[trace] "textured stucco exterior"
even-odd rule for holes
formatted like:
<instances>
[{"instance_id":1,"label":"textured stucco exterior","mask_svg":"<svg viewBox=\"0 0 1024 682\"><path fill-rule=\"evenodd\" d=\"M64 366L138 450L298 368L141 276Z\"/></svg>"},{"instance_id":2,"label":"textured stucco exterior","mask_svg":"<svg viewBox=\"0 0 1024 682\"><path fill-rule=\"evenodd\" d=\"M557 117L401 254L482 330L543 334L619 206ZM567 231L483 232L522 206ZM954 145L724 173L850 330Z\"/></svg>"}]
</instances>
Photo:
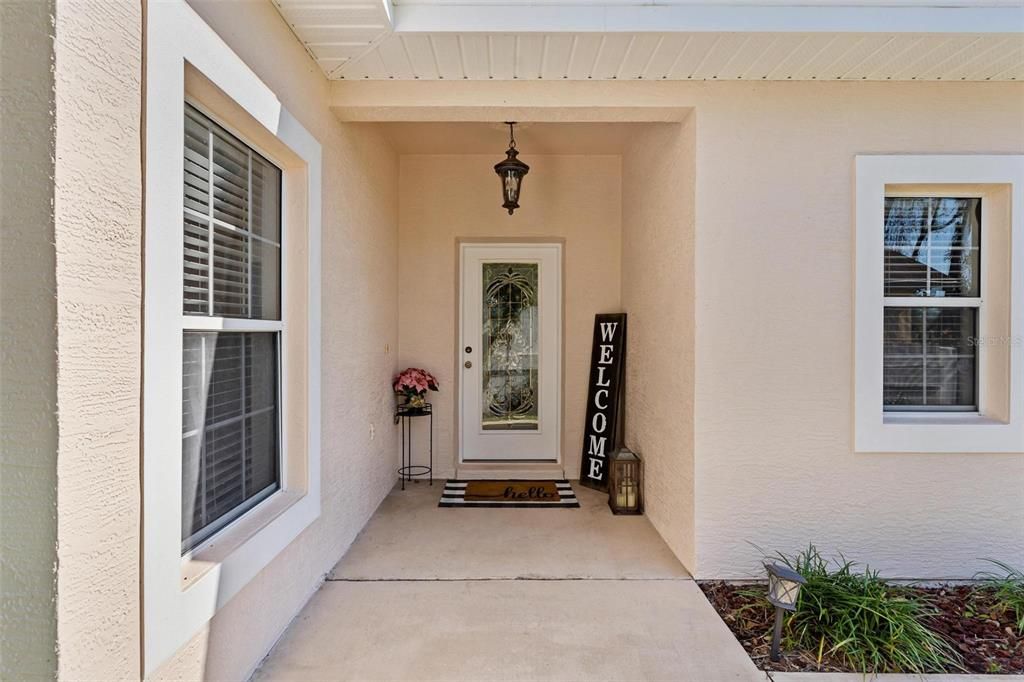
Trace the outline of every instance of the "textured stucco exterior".
<instances>
[{"instance_id":1,"label":"textured stucco exterior","mask_svg":"<svg viewBox=\"0 0 1024 682\"><path fill-rule=\"evenodd\" d=\"M56 9L55 56L55 223L57 306L57 407L58 421L57 498L58 566L57 605L58 675L63 679L112 679L138 676L140 656L139 549L140 538L139 419L141 395L141 282L142 198L141 186L142 6L136 3L58 2Z\"/></svg>"},{"instance_id":2,"label":"textured stucco exterior","mask_svg":"<svg viewBox=\"0 0 1024 682\"><path fill-rule=\"evenodd\" d=\"M561 121L584 115L590 120L650 120L669 111L693 110L695 187L694 284L693 530L681 512L656 524L697 577L746 578L760 573L758 549L795 551L813 541L826 551L841 551L894 577L970 577L984 565L978 557L995 557L1024 564L1024 454L857 454L853 452L853 161L856 153L1020 153L1024 148L1024 87L1016 83L631 83L627 82L551 83L419 83L347 82L333 84L333 104L340 117L360 121L429 119L499 120L513 112L523 120ZM650 291L662 304L644 300L624 275L624 302L670 311L687 292L681 288ZM685 484L647 479L653 493L686 507ZM631 214L623 213L623 272L629 271ZM672 258L672 248L651 250L648 268L657 271ZM656 365L686 387L685 362ZM689 562L679 539L693 533L695 557ZM668 266L669 276L686 277L686 262ZM629 376L637 383L636 351L631 344ZM631 438L639 437L635 423L626 425Z\"/></svg>"},{"instance_id":3,"label":"textured stucco exterior","mask_svg":"<svg viewBox=\"0 0 1024 682\"><path fill-rule=\"evenodd\" d=\"M683 563L692 570L695 560L694 525L694 265L695 115L691 114L682 124L654 124L638 136L623 155L623 197L622 292L623 308L629 317L625 406L625 444L643 457L645 469L645 510L648 518Z\"/></svg>"},{"instance_id":4,"label":"textured stucco exterior","mask_svg":"<svg viewBox=\"0 0 1024 682\"><path fill-rule=\"evenodd\" d=\"M53 3L42 0L0 2L0 196L0 374L0 556L0 679L52 679L56 673L56 466L57 444L56 411L56 291L53 210L54 92L53 65Z\"/></svg>"},{"instance_id":5,"label":"textured stucco exterior","mask_svg":"<svg viewBox=\"0 0 1024 682\"><path fill-rule=\"evenodd\" d=\"M342 125L328 110L328 83L269 3L192 2L193 7L278 96L282 103L323 146L323 270L321 516L222 609L198 635L155 673L154 679L246 679L349 545L392 485L398 443L391 417L393 402L389 383L394 369L397 340L397 199L398 157L374 126Z\"/></svg>"},{"instance_id":6,"label":"textured stucco exterior","mask_svg":"<svg viewBox=\"0 0 1024 682\"><path fill-rule=\"evenodd\" d=\"M697 576L741 577L762 573L753 543L766 549L794 551L812 541L827 551L840 551L893 577L968 577L987 567L979 558L988 556L1024 566L1024 454L857 454L853 452L854 155L861 153L1000 153L1024 151L1024 85L1012 83L800 84L711 85L697 110L696 496Z\"/></svg>"},{"instance_id":7,"label":"textured stucco exterior","mask_svg":"<svg viewBox=\"0 0 1024 682\"><path fill-rule=\"evenodd\" d=\"M388 380L401 365L435 367L446 389L438 398L438 476L453 462L456 237L560 238L566 243L565 468L576 471L593 313L625 309L630 314L626 440L647 458L648 515L675 553L697 577L748 577L759 570L756 546L793 551L812 541L898 577L970 577L986 555L1024 566L1024 454L855 454L852 441L853 341L853 158L858 153L1024 153L1024 85L1013 83L328 83L269 2L194 1L194 6L324 147L322 514L154 676L163 679L243 679L251 672L354 538L393 483L398 447ZM142 273L143 3L94 1L3 7L3 392L3 676L135 680L141 672L140 526L140 438ZM373 123L341 123L335 115L360 120L503 120L512 108L526 120L677 121L640 131L623 155L536 156L525 190L524 208L510 219L498 210L492 155L401 156ZM55 39L7 54L26 38L9 17L43 27L55 13ZM8 99L8 74L39 80L35 95ZM33 520L8 512L30 500ZM11 546L31 561L8 564ZM6 336L12 314L19 320L14 338Z\"/></svg>"},{"instance_id":8,"label":"textured stucco exterior","mask_svg":"<svg viewBox=\"0 0 1024 682\"><path fill-rule=\"evenodd\" d=\"M578 477L594 314L620 310L620 290L621 178L619 156L553 155L528 157L532 168L524 183L523 205L512 217L500 209L498 181L492 170L495 156L468 155L402 155L400 176L399 365L426 368L437 374L443 390L429 397L434 406L434 454L438 477L452 475L457 460L455 427L458 404L457 376L462 358L457 356L458 259L457 240L556 240L564 242L564 359L562 461L568 476ZM421 447L426 434L416 431L417 447Z\"/></svg>"}]
</instances>

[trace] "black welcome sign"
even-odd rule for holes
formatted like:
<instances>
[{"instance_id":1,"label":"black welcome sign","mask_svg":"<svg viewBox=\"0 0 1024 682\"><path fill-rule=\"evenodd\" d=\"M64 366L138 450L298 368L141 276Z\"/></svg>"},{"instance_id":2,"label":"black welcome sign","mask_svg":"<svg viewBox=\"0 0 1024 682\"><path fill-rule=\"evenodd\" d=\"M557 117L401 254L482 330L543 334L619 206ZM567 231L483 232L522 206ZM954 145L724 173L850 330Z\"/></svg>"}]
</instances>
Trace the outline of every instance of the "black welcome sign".
<instances>
[{"instance_id":1,"label":"black welcome sign","mask_svg":"<svg viewBox=\"0 0 1024 682\"><path fill-rule=\"evenodd\" d=\"M626 314L600 314L595 316L595 322L586 418L583 440L580 480L581 485L603 491L607 489L608 469L608 459L618 446L622 436L620 425L623 380L625 364Z\"/></svg>"}]
</instances>

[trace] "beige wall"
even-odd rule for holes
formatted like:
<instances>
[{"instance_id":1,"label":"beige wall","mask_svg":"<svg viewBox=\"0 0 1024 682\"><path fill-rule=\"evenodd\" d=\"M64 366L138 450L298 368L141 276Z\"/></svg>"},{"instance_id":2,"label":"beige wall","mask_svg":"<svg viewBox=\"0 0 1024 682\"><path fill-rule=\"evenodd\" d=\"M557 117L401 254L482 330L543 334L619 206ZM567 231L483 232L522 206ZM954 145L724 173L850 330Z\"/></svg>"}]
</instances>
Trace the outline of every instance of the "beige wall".
<instances>
[{"instance_id":1,"label":"beige wall","mask_svg":"<svg viewBox=\"0 0 1024 682\"><path fill-rule=\"evenodd\" d=\"M630 307L631 358L646 348L650 358L630 365L630 438L648 458L650 517L685 563L700 576L744 577L757 569L757 553L746 542L791 551L811 540L877 566L889 575L968 576L979 567L975 557L993 556L1024 566L1024 456L1008 455L859 455L852 453L852 162L856 152L1024 152L1024 89L1020 84L850 83L518 83L344 84L330 87L269 3L196 2L197 9L322 143L324 151L323 503L321 517L224 608L157 676L169 678L241 679L252 670L348 545L392 484L397 449L388 379L399 366L418 364L437 370L446 389L439 397L439 461L452 440L456 236L563 237L566 241L566 469L576 470L593 313ZM139 425L141 284L141 5L130 3L58 3L56 24L54 218L56 304L33 323L57 316L56 392L58 408L58 636L61 676L70 679L128 679L139 675ZM379 129L337 122L328 109L340 97L361 110L420 112L467 99L498 119L510 100L565 121L566 107L694 108L694 115L672 133L646 132L625 158L626 180L615 156L552 156L537 160L524 188L524 208L511 218L498 211L492 156L398 156ZM643 405L678 397L670 387L689 385L689 353L693 353L693 429ZM695 150L694 236L688 235L688 150ZM678 226L644 202L644 197L678 211ZM679 285L692 277L695 285L692 313ZM34 358L43 373L53 372L42 353ZM40 452L54 444L43 425ZM681 150L674 162L661 145ZM45 491L48 472L34 482ZM36 573L32 597L44 583Z\"/></svg>"},{"instance_id":2,"label":"beige wall","mask_svg":"<svg viewBox=\"0 0 1024 682\"><path fill-rule=\"evenodd\" d=\"M399 365L423 367L437 374L442 391L429 397L435 406L435 477L450 476L457 458L453 429L457 399L456 376L457 239L564 239L564 275L565 383L564 387L563 462L568 476L578 477L594 314L618 311L620 304L620 160L618 156L530 156L531 171L524 181L521 208L511 217L500 206L500 185L493 169L495 155L410 155L401 157L399 261Z\"/></svg>"},{"instance_id":3,"label":"beige wall","mask_svg":"<svg viewBox=\"0 0 1024 682\"><path fill-rule=\"evenodd\" d=\"M55 606L57 430L56 423L56 294L53 207L54 96L52 20L54 2L26 0L19 2L0 2L0 193L0 345L3 349L0 367L0 603L0 680L52 679L56 673L56 627Z\"/></svg>"},{"instance_id":4,"label":"beige wall","mask_svg":"<svg viewBox=\"0 0 1024 682\"><path fill-rule=\"evenodd\" d=\"M393 350L397 340L397 157L387 142L372 126L341 125L327 109L327 82L269 3L196 2L189 3L280 98L285 107L319 140L323 149L323 270L322 506L321 516L216 615L207 628L158 671L155 677L169 679L244 679L252 671L354 538L394 482L395 432L390 420L393 401L389 383L396 364Z\"/></svg>"},{"instance_id":5,"label":"beige wall","mask_svg":"<svg viewBox=\"0 0 1024 682\"><path fill-rule=\"evenodd\" d=\"M768 550L796 551L810 542L872 564L890 576L970 576L984 565L976 558L989 556L1024 565L1024 453L997 455L855 455L852 444L853 338L853 161L856 153L1024 152L1024 86L1016 83L881 83L409 82L346 82L332 84L333 104L340 116L361 120L500 120L514 113L520 120L565 121L583 110L588 120L649 120L673 110L693 109L696 116L694 442L694 531L687 530L684 516L656 522L686 562L680 538L695 532L696 561L688 566L700 576L745 577L761 574L755 543ZM679 483L648 479L648 488L685 506L692 503L667 489ZM630 214L623 222L624 272L630 272ZM624 278L624 300L635 308L643 299ZM686 277L685 262L667 274ZM634 313L629 322L634 330L644 324ZM685 372L675 375L685 387ZM626 432L638 436L635 423Z\"/></svg>"},{"instance_id":6,"label":"beige wall","mask_svg":"<svg viewBox=\"0 0 1024 682\"><path fill-rule=\"evenodd\" d=\"M694 264L695 116L691 114L683 124L654 124L638 135L623 157L622 301L628 317L625 410L626 445L640 454L645 463L645 508L647 516L682 562L692 569L695 563L694 520Z\"/></svg>"},{"instance_id":7,"label":"beige wall","mask_svg":"<svg viewBox=\"0 0 1024 682\"><path fill-rule=\"evenodd\" d=\"M55 120L54 227L47 231L49 200L42 192L22 192L13 205L9 199L7 126L17 121L4 115L4 329L9 312L20 312L17 342L32 340L31 352L8 361L8 337L4 337L4 509L18 497L5 494L9 480L36 492L38 526L12 525L4 513L4 619L15 619L23 641L9 638L5 620L4 650L17 645L22 658L4 658L4 677L53 676L55 627L61 679L90 680L138 679L141 668L140 530L140 449L142 242L141 133L142 5L130 2L58 2L56 12ZM323 372L346 380L323 382L322 516L216 616L209 626L160 671L160 676L183 679L245 679L355 536L393 482L394 430L390 426L391 396L388 383L395 359L384 351L397 340L397 158L386 141L370 127L341 125L327 110L327 83L268 3L208 4L198 9L281 96L283 102L324 145L324 209ZM14 100L41 130L25 141L20 179L49 176L45 90L42 101ZM7 574L10 547L33 551L34 569ZM57 481L56 551L46 514ZM8 387L22 393L17 405L33 415L8 413ZM46 605L52 598L54 551L58 560L56 619ZM32 439L6 428L9 414L34 432ZM33 469L8 457L14 439L23 457L33 457ZM8 7L4 5L4 78L13 64L6 59ZM7 218L24 216L24 231L7 232ZM27 394L16 370L36 372ZM52 413L53 390L59 418L49 431L47 415ZM25 52L24 59L47 60L46 54ZM8 585L20 591L8 602ZM35 21L50 22L46 9ZM24 292L8 284L32 285ZM7 307L15 295L19 309Z\"/></svg>"},{"instance_id":8,"label":"beige wall","mask_svg":"<svg viewBox=\"0 0 1024 682\"><path fill-rule=\"evenodd\" d=\"M761 570L751 541L767 549L796 550L810 542L871 564L888 576L968 577L985 566L977 558L994 557L1024 566L1024 454L854 454L852 445L853 315L853 158L856 153L1024 152L1024 85L1009 83L803 84L797 83L712 86L698 104L696 443L697 574L740 578Z\"/></svg>"},{"instance_id":9,"label":"beige wall","mask_svg":"<svg viewBox=\"0 0 1024 682\"><path fill-rule=\"evenodd\" d=\"M142 9L140 4L58 1L56 6L55 71L55 218L57 302L58 534L57 633L61 679L111 679L138 675L140 652L139 553L141 517L139 455L141 392L141 283L142 200L141 183Z\"/></svg>"}]
</instances>

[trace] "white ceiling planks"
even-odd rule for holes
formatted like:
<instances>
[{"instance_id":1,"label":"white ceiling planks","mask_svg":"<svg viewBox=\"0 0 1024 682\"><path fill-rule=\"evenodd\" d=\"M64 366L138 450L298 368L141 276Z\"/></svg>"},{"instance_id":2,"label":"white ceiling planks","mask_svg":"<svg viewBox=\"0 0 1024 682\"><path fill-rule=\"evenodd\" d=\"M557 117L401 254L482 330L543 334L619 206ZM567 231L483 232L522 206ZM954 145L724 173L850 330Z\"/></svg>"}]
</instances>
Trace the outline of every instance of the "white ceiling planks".
<instances>
[{"instance_id":1,"label":"white ceiling planks","mask_svg":"<svg viewBox=\"0 0 1024 682\"><path fill-rule=\"evenodd\" d=\"M516 57L518 50L516 37L512 35L488 35L483 37L488 43L488 50L490 69L486 77L502 80L512 80L516 73Z\"/></svg>"},{"instance_id":2,"label":"white ceiling planks","mask_svg":"<svg viewBox=\"0 0 1024 682\"><path fill-rule=\"evenodd\" d=\"M485 36L467 36L459 34L457 38L460 44L459 46L464 58L464 70L466 78L473 80L486 80L490 74L489 67L490 53L488 43Z\"/></svg>"},{"instance_id":3,"label":"white ceiling planks","mask_svg":"<svg viewBox=\"0 0 1024 682\"><path fill-rule=\"evenodd\" d=\"M575 39L573 35L557 34L548 36L542 61L543 66L541 78L549 77L554 74L560 74L559 77L568 76L574 55Z\"/></svg>"},{"instance_id":4,"label":"white ceiling planks","mask_svg":"<svg viewBox=\"0 0 1024 682\"><path fill-rule=\"evenodd\" d=\"M385 78L500 80L533 79L609 80L614 79L723 80L1017 80L1024 69L1024 47L1020 34L936 34L704 33L560 34L393 34L363 56L334 73L335 78L381 78L381 59L386 66Z\"/></svg>"},{"instance_id":5,"label":"white ceiling planks","mask_svg":"<svg viewBox=\"0 0 1024 682\"><path fill-rule=\"evenodd\" d=\"M979 79L1003 80L1010 79L1024 79L1024 49L1019 40L1007 41L1013 48L1009 50L996 52L997 54L1004 53L996 59L992 61L983 58L971 64L963 78L970 80Z\"/></svg>"},{"instance_id":6,"label":"white ceiling planks","mask_svg":"<svg viewBox=\"0 0 1024 682\"><path fill-rule=\"evenodd\" d=\"M387 37L392 36L392 24L388 8L383 0L271 0L300 41L329 77L336 77L345 65L357 59L361 62L360 71L381 78L387 78L391 75L385 67L381 55L375 54L375 47Z\"/></svg>"},{"instance_id":7,"label":"white ceiling planks","mask_svg":"<svg viewBox=\"0 0 1024 682\"><path fill-rule=\"evenodd\" d=\"M406 80L415 79L419 74L413 70L412 63L405 44L403 40L384 40L379 46L377 51L385 68L389 74L395 78Z\"/></svg>"},{"instance_id":8,"label":"white ceiling planks","mask_svg":"<svg viewBox=\"0 0 1024 682\"><path fill-rule=\"evenodd\" d=\"M465 67L466 56L461 48L456 34L426 35L438 73L449 79L462 79L467 78Z\"/></svg>"},{"instance_id":9,"label":"white ceiling planks","mask_svg":"<svg viewBox=\"0 0 1024 682\"><path fill-rule=\"evenodd\" d=\"M1016 80L1024 78L1024 32L951 32L695 31L632 31L574 32L561 30L508 32L394 31L388 0L272 0L307 50L331 79L466 80L615 80Z\"/></svg>"}]
</instances>

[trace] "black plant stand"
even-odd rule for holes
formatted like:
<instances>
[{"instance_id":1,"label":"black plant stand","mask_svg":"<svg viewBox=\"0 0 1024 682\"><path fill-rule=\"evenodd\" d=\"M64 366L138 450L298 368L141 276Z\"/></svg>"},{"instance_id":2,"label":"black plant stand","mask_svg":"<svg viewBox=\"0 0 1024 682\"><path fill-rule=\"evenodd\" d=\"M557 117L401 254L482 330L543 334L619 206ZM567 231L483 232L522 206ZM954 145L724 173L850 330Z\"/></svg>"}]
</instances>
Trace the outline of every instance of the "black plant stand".
<instances>
[{"instance_id":1,"label":"black plant stand","mask_svg":"<svg viewBox=\"0 0 1024 682\"><path fill-rule=\"evenodd\" d=\"M401 422L402 428L402 466L397 470L401 481L401 489L405 490L406 481L417 482L418 477L427 476L432 487L433 431L432 418L432 406L429 402L421 407L414 407L407 404L399 405L395 414L395 424ZM412 464L412 424L409 420L418 417L427 417L429 421L429 466Z\"/></svg>"}]
</instances>

